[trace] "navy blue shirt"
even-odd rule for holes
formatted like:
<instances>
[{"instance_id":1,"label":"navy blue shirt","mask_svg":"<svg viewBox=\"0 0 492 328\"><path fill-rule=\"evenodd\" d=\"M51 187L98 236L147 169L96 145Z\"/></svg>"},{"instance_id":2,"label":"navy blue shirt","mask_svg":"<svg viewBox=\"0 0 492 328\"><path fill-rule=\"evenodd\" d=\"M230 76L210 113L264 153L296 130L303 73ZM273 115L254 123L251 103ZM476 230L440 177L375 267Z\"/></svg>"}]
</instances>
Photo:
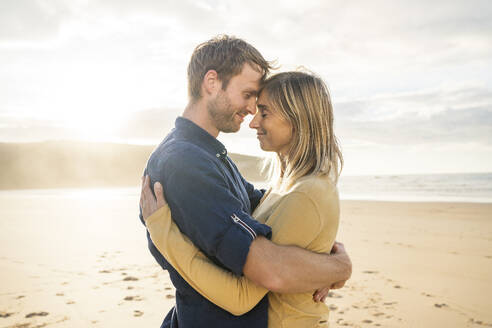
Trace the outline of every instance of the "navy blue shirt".
<instances>
[{"instance_id":1,"label":"navy blue shirt","mask_svg":"<svg viewBox=\"0 0 492 328\"><path fill-rule=\"evenodd\" d=\"M146 172L150 177L152 186L157 180L163 185L166 199L170 207L173 219L183 233L189 237L199 249L218 265L236 274L241 276L251 242L259 235L271 237L271 229L253 219L250 214L257 205L263 195L263 191L257 190L242 177L237 168L227 155L225 147L214 137L192 122L179 116L176 120L175 127L151 155L147 164ZM199 327L267 327L268 300L266 296L249 312L241 316L235 316L213 304L194 290L165 259L153 244L147 232L149 249L162 268L169 271L170 278L176 289L176 304L167 315L161 327L178 327L182 328Z\"/></svg>"}]
</instances>

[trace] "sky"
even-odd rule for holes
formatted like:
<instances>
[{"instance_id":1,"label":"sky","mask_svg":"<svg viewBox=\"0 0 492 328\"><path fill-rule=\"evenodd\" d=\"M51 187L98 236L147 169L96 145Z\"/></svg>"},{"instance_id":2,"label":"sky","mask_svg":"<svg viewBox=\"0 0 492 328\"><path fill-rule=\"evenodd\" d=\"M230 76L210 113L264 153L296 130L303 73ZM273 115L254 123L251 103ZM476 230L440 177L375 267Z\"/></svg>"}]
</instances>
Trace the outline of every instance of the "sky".
<instances>
[{"instance_id":1,"label":"sky","mask_svg":"<svg viewBox=\"0 0 492 328\"><path fill-rule=\"evenodd\" d=\"M81 140L157 144L171 129L187 103L186 68L194 46L218 34L236 35L251 43L269 60L277 60L281 71L294 70L302 66L322 77L330 89L335 115L335 132L342 146L345 161L344 175L470 172L492 172L492 2L479 0L464 1L345 1L304 0L300 1L152 0L0 0L0 142L24 142L50 140ZM238 134L222 134L219 138L230 151L263 156L255 136L256 132L248 128L246 121Z\"/></svg>"}]
</instances>

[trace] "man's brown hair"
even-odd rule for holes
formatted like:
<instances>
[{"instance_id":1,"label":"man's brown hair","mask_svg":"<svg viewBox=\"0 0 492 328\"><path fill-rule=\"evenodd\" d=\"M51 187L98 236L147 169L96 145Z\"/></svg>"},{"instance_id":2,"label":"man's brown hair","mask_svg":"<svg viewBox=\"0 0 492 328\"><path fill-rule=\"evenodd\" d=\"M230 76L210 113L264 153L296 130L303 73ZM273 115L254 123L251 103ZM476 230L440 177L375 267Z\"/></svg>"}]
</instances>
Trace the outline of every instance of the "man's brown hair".
<instances>
[{"instance_id":1,"label":"man's brown hair","mask_svg":"<svg viewBox=\"0 0 492 328\"><path fill-rule=\"evenodd\" d=\"M201 87L205 74L210 70L215 70L222 83L222 89L225 90L231 78L240 73L245 63L251 64L252 68L262 73L262 82L273 67L271 62L266 61L258 50L244 40L232 36L224 35L220 35L198 45L193 52L188 68L188 91L189 97L192 102L198 101L201 97Z\"/></svg>"}]
</instances>

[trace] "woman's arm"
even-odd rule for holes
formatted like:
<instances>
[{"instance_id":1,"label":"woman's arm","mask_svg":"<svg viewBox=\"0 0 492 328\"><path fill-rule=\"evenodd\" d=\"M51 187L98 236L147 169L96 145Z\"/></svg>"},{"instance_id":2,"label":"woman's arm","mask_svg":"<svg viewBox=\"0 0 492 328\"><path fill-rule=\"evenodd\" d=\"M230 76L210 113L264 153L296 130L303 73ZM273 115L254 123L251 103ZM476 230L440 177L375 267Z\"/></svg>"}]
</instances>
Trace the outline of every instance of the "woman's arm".
<instances>
[{"instance_id":1,"label":"woman's arm","mask_svg":"<svg viewBox=\"0 0 492 328\"><path fill-rule=\"evenodd\" d=\"M154 244L161 253L180 275L200 294L218 306L235 315L242 315L250 310L264 297L268 290L255 284L243 276L239 277L217 266L198 249L179 229L172 219L169 207L165 202L161 191L156 190L156 195L161 207L151 215L145 219L147 229ZM146 200L141 203L145 218L146 209Z\"/></svg>"},{"instance_id":2,"label":"woman's arm","mask_svg":"<svg viewBox=\"0 0 492 328\"><path fill-rule=\"evenodd\" d=\"M154 243L159 250L188 283L203 296L212 302L234 314L241 314L246 312L257 304L265 294L267 290L256 285L244 277L238 277L218 267L200 252L179 230L170 218L170 211L166 205L161 190L156 190L157 203L148 187L150 201L145 201L144 188L142 192L144 200L141 204L144 217L147 217L159 207L159 211L147 219L148 230ZM322 228L317 207L304 193L294 193L285 197L269 219L274 233L274 241L280 244L309 248L309 244L314 240ZM295 286L287 288L281 292L289 292L313 290L327 284L315 283L316 287L308 287L313 285L310 281L315 279L304 268L300 268L303 276L308 282L299 287L298 275L292 274L283 275L287 283L286 286ZM336 276L335 270L330 267L329 270L324 270L322 282L327 279L326 274L330 276ZM336 210L331 213L322 213L326 215L333 216L333 220L338 224L338 211ZM278 252L272 261L267 261L269 266L277 266ZM245 265L244 271L247 276L247 270L248 265ZM289 265L290 270L282 270L291 272L293 266ZM337 224L333 226L335 234ZM323 266L318 262L314 266Z\"/></svg>"}]
</instances>

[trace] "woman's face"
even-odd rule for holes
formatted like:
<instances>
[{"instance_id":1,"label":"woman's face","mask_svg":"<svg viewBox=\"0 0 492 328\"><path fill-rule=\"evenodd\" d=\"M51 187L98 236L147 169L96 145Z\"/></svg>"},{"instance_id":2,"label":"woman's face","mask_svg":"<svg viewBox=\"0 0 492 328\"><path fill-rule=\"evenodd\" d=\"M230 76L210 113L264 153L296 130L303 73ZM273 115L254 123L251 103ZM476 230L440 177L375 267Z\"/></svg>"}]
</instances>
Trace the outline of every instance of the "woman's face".
<instances>
[{"instance_id":1,"label":"woman's face","mask_svg":"<svg viewBox=\"0 0 492 328\"><path fill-rule=\"evenodd\" d=\"M257 137L259 140L261 149L265 151L273 151L278 153L281 157L287 153L291 144L293 136L292 134L293 130L291 123L284 119L278 111L270 105L270 101L266 92L262 92L259 97L257 103L258 110L250 124L249 127L257 130Z\"/></svg>"}]
</instances>

